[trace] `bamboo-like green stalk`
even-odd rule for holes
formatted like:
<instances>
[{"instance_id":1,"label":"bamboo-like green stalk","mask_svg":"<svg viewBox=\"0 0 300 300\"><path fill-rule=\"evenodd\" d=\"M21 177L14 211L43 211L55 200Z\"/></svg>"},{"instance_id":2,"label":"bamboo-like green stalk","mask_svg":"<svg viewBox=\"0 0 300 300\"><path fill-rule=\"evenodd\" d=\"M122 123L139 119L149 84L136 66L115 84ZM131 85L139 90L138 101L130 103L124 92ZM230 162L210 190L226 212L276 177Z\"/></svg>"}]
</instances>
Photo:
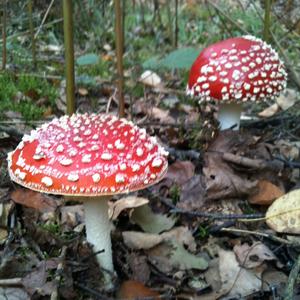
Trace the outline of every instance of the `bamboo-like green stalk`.
<instances>
[{"instance_id":1,"label":"bamboo-like green stalk","mask_svg":"<svg viewBox=\"0 0 300 300\"><path fill-rule=\"evenodd\" d=\"M265 0L265 4L264 25L263 36L263 40L267 42L270 42L270 35L271 17L271 1L273 0Z\"/></svg>"},{"instance_id":2,"label":"bamboo-like green stalk","mask_svg":"<svg viewBox=\"0 0 300 300\"><path fill-rule=\"evenodd\" d=\"M64 35L65 57L65 61L66 91L67 114L72 115L75 111L75 89L74 66L74 55L73 32L73 25L72 4L72 0L63 0L63 8L64 30Z\"/></svg>"},{"instance_id":3,"label":"bamboo-like green stalk","mask_svg":"<svg viewBox=\"0 0 300 300\"><path fill-rule=\"evenodd\" d=\"M37 63L36 58L36 46L34 33L33 16L32 9L33 11L33 5L32 0L28 0L28 6L29 24L29 29L31 42L32 58L34 68L36 68Z\"/></svg>"},{"instance_id":4,"label":"bamboo-like green stalk","mask_svg":"<svg viewBox=\"0 0 300 300\"><path fill-rule=\"evenodd\" d=\"M123 60L123 55L124 43L123 39L122 18L122 12L120 0L114 0L115 10L115 26L116 42L116 46L117 68L117 72L118 78L117 82L118 90L119 112L119 117L124 117L125 115L124 93L124 81Z\"/></svg>"},{"instance_id":5,"label":"bamboo-like green stalk","mask_svg":"<svg viewBox=\"0 0 300 300\"><path fill-rule=\"evenodd\" d=\"M2 70L5 70L6 68L7 57L6 40L6 29L7 11L7 0L3 0L3 6L2 23Z\"/></svg>"},{"instance_id":6,"label":"bamboo-like green stalk","mask_svg":"<svg viewBox=\"0 0 300 300\"><path fill-rule=\"evenodd\" d=\"M174 38L174 47L177 48L178 46L178 30L179 32L178 23L178 0L175 0L175 23Z\"/></svg>"}]
</instances>

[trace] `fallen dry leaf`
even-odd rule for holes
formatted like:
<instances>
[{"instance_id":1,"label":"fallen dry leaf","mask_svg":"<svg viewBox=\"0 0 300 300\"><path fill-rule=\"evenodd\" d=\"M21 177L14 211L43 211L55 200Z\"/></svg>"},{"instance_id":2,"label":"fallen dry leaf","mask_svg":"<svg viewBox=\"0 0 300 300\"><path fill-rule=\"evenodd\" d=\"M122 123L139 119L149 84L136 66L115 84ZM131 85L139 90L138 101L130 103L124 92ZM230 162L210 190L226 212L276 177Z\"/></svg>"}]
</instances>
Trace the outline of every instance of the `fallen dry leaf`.
<instances>
[{"instance_id":1,"label":"fallen dry leaf","mask_svg":"<svg viewBox=\"0 0 300 300\"><path fill-rule=\"evenodd\" d=\"M174 273L175 271L182 270L194 269L203 270L207 269L208 263L204 258L193 254L187 251L182 244L180 244L174 240L170 240L169 242L164 242L148 250L147 251L149 259L153 265L154 265L162 272L168 274Z\"/></svg>"},{"instance_id":2,"label":"fallen dry leaf","mask_svg":"<svg viewBox=\"0 0 300 300\"><path fill-rule=\"evenodd\" d=\"M204 180L202 175L194 175L185 182L182 186L180 193L180 199L177 203L176 206L182 209L190 211L193 210L197 209L201 209L205 204L205 200L206 190Z\"/></svg>"},{"instance_id":3,"label":"fallen dry leaf","mask_svg":"<svg viewBox=\"0 0 300 300\"><path fill-rule=\"evenodd\" d=\"M239 132L230 130L221 131L215 140L209 147L207 151L204 155L204 165L203 172L205 176L207 195L208 199L214 200L228 198L235 198L252 194L256 191L257 180L252 181L247 178L246 169L242 172L238 172L228 163L222 159L223 153L229 153L234 152L238 149L243 149L251 142L253 138L244 134L242 136Z\"/></svg>"},{"instance_id":4,"label":"fallen dry leaf","mask_svg":"<svg viewBox=\"0 0 300 300\"><path fill-rule=\"evenodd\" d=\"M59 205L57 201L42 193L40 193L27 189L18 188L11 193L11 197L13 201L19 204L39 210L41 212L52 212L56 210Z\"/></svg>"},{"instance_id":5,"label":"fallen dry leaf","mask_svg":"<svg viewBox=\"0 0 300 300\"><path fill-rule=\"evenodd\" d=\"M297 189L286 194L277 199L273 203L268 209L266 215L266 222L268 226L277 232L282 232L298 234L300 233L300 189Z\"/></svg>"},{"instance_id":6,"label":"fallen dry leaf","mask_svg":"<svg viewBox=\"0 0 300 300\"><path fill-rule=\"evenodd\" d=\"M226 295L226 297L239 298L243 298L256 292L260 291L262 283L261 277L262 277L263 268L259 267L254 269L247 269L240 267L235 255L232 251L227 251L220 249L219 252L219 271L221 279L222 287L220 291L219 291L221 295Z\"/></svg>"},{"instance_id":7,"label":"fallen dry leaf","mask_svg":"<svg viewBox=\"0 0 300 300\"><path fill-rule=\"evenodd\" d=\"M148 282L150 278L151 271L147 261L147 256L145 255L140 255L135 252L133 252L129 254L128 259L128 263L132 273L131 278L132 279L144 283Z\"/></svg>"},{"instance_id":8,"label":"fallen dry leaf","mask_svg":"<svg viewBox=\"0 0 300 300\"><path fill-rule=\"evenodd\" d=\"M267 246L260 242L255 242L250 246L249 244L245 243L241 245L235 245L233 249L240 266L249 269L257 267L261 265L267 260L267 261L272 260L277 260L276 256L273 253Z\"/></svg>"},{"instance_id":9,"label":"fallen dry leaf","mask_svg":"<svg viewBox=\"0 0 300 300\"><path fill-rule=\"evenodd\" d=\"M282 93L281 93L279 97L277 97L276 101L282 110L286 110L293 106L299 96L296 90L288 88Z\"/></svg>"},{"instance_id":10,"label":"fallen dry leaf","mask_svg":"<svg viewBox=\"0 0 300 300\"><path fill-rule=\"evenodd\" d=\"M276 103L273 104L267 108L262 111L258 113L258 116L264 118L268 118L273 116L278 112L280 108L278 104Z\"/></svg>"},{"instance_id":11,"label":"fallen dry leaf","mask_svg":"<svg viewBox=\"0 0 300 300\"><path fill-rule=\"evenodd\" d=\"M117 299L135 300L140 299L149 298L157 300L160 299L159 295L160 294L155 291L147 287L142 283L134 280L127 280L122 283L117 293Z\"/></svg>"},{"instance_id":12,"label":"fallen dry leaf","mask_svg":"<svg viewBox=\"0 0 300 300\"><path fill-rule=\"evenodd\" d=\"M248 201L252 204L265 205L269 205L276 199L284 195L284 191L283 191L278 187L270 182L266 180L260 180L258 183L257 188L258 186L258 192L248 198Z\"/></svg>"},{"instance_id":13,"label":"fallen dry leaf","mask_svg":"<svg viewBox=\"0 0 300 300\"><path fill-rule=\"evenodd\" d=\"M300 150L299 151L300 143L298 142L294 143L284 140L281 139L281 140L276 141L276 146L279 150L280 154L284 156L286 159L291 160L296 160L299 158L299 154Z\"/></svg>"},{"instance_id":14,"label":"fallen dry leaf","mask_svg":"<svg viewBox=\"0 0 300 300\"><path fill-rule=\"evenodd\" d=\"M116 220L119 215L123 210L135 208L146 204L149 203L149 200L145 198L133 196L129 196L120 199L114 202L110 201L109 204L108 214L110 219L112 220Z\"/></svg>"},{"instance_id":15,"label":"fallen dry leaf","mask_svg":"<svg viewBox=\"0 0 300 300\"><path fill-rule=\"evenodd\" d=\"M182 185L193 176L194 176L195 172L195 165L190 161L181 161L177 160L172 164L168 167L168 170L166 176L165 174L165 179L168 179L174 182L180 186Z\"/></svg>"},{"instance_id":16,"label":"fallen dry leaf","mask_svg":"<svg viewBox=\"0 0 300 300\"><path fill-rule=\"evenodd\" d=\"M155 234L147 233L132 231L122 231L124 242L129 248L134 249L149 249L155 246L164 241L176 240L180 244L185 245L193 253L196 249L196 244L194 238L192 234L188 228L183 226L179 226L181 227L176 227L169 231L161 234Z\"/></svg>"}]
</instances>

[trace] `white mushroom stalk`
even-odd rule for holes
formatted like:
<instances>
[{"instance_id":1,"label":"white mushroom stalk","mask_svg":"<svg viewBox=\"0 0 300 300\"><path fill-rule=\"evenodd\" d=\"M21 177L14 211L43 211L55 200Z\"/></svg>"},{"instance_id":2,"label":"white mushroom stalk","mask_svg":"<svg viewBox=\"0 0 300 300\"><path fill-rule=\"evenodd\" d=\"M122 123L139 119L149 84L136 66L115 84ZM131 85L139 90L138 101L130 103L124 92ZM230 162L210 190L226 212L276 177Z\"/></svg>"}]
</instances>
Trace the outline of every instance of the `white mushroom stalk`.
<instances>
[{"instance_id":1,"label":"white mushroom stalk","mask_svg":"<svg viewBox=\"0 0 300 300\"><path fill-rule=\"evenodd\" d=\"M99 264L104 270L104 276L106 283L107 287L110 287L110 278L114 271L112 256L111 239L111 232L113 225L108 216L108 201L110 197L104 196L98 197L91 197L87 199L82 199L84 204L85 216L86 234L88 242L92 245L94 252L98 253L96 257Z\"/></svg>"},{"instance_id":2,"label":"white mushroom stalk","mask_svg":"<svg viewBox=\"0 0 300 300\"><path fill-rule=\"evenodd\" d=\"M39 128L24 136L22 140L15 150L8 155L8 168L11 179L27 188L46 193L64 195L73 200L84 201L87 239L93 246L95 252L104 251L96 255L99 266L109 272L103 272L105 281L104 287L108 288L112 287L111 275L114 271L110 236L112 224L108 218L108 199L114 195L139 190L154 184L162 179L167 170L167 153L154 137L147 135L145 130L137 127L132 122L109 115L78 115L64 116L59 119L55 119Z\"/></svg>"},{"instance_id":3,"label":"white mushroom stalk","mask_svg":"<svg viewBox=\"0 0 300 300\"><path fill-rule=\"evenodd\" d=\"M240 126L240 118L242 110L242 104L238 103L223 103L219 105L218 120L220 125L220 129L223 130L230 129L235 130L239 130Z\"/></svg>"}]
</instances>

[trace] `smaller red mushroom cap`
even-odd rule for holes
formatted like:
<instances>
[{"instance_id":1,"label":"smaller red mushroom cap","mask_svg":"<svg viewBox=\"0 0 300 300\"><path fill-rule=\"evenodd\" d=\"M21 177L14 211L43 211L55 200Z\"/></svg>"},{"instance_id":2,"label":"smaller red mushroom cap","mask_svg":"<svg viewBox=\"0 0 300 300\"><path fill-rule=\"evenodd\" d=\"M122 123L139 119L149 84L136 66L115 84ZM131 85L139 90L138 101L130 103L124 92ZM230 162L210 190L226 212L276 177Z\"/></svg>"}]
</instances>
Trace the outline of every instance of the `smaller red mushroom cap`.
<instances>
[{"instance_id":1,"label":"smaller red mushroom cap","mask_svg":"<svg viewBox=\"0 0 300 300\"><path fill-rule=\"evenodd\" d=\"M189 78L187 89L187 95L196 96L202 101L206 101L215 100L225 102L229 102L262 101L266 99L274 99L286 86L287 75L283 63L274 49L270 46L260 39L252 36L242 36L228 39L211 45L203 50L197 58L191 68Z\"/></svg>"},{"instance_id":2,"label":"smaller red mushroom cap","mask_svg":"<svg viewBox=\"0 0 300 300\"><path fill-rule=\"evenodd\" d=\"M75 114L70 117L66 116L51 121L32 131L30 135L25 135L15 150L8 155L8 169L12 180L30 189L53 194L91 196L116 194L138 190L151 185L161 180L167 170L167 152L157 143L156 138L147 135L145 129L138 128L132 122L109 115L99 115Z\"/></svg>"}]
</instances>

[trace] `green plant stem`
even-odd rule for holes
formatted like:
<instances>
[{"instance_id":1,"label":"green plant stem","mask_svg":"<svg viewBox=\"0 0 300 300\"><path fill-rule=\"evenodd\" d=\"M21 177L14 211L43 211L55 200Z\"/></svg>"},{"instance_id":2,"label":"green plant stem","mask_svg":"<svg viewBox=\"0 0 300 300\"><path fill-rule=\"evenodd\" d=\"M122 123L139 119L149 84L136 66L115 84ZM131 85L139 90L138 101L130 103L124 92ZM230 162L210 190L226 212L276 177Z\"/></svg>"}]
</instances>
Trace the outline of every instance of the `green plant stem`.
<instances>
[{"instance_id":1,"label":"green plant stem","mask_svg":"<svg viewBox=\"0 0 300 300\"><path fill-rule=\"evenodd\" d=\"M294 287L297 280L298 275L299 277L300 267L300 255L299 255L297 260L296 260L294 265L289 275L289 276L285 291L285 295L284 300L293 300L294 298L293 293L294 295Z\"/></svg>"},{"instance_id":2,"label":"green plant stem","mask_svg":"<svg viewBox=\"0 0 300 300\"><path fill-rule=\"evenodd\" d=\"M178 23L178 0L175 0L175 22L174 43L174 47L177 48L178 46L178 30L179 32Z\"/></svg>"},{"instance_id":3,"label":"green plant stem","mask_svg":"<svg viewBox=\"0 0 300 300\"><path fill-rule=\"evenodd\" d=\"M29 23L29 29L31 42L32 58L34 69L35 69L37 64L36 57L36 46L34 34L33 16L32 9L33 11L33 5L32 0L28 0L28 5Z\"/></svg>"},{"instance_id":4,"label":"green plant stem","mask_svg":"<svg viewBox=\"0 0 300 300\"><path fill-rule=\"evenodd\" d=\"M7 55L6 42L6 28L7 10L7 1L5 0L3 0L3 6L2 23L2 44L3 42L2 51L2 70L5 70L6 68Z\"/></svg>"},{"instance_id":5,"label":"green plant stem","mask_svg":"<svg viewBox=\"0 0 300 300\"><path fill-rule=\"evenodd\" d=\"M65 68L66 76L66 96L67 110L67 114L72 115L75 111L75 89L74 66L74 55L73 32L73 27L72 4L72 0L63 0L63 8L64 30L65 57L66 69Z\"/></svg>"},{"instance_id":6,"label":"green plant stem","mask_svg":"<svg viewBox=\"0 0 300 300\"><path fill-rule=\"evenodd\" d=\"M263 40L267 42L268 44L270 41L270 34L271 16L271 0L265 0L265 6L264 23Z\"/></svg>"},{"instance_id":7,"label":"green plant stem","mask_svg":"<svg viewBox=\"0 0 300 300\"><path fill-rule=\"evenodd\" d=\"M115 26L116 42L116 46L117 68L117 75L118 77L117 82L118 90L119 112L119 117L124 117L125 115L124 93L123 88L124 90L124 80L123 59L123 55L124 43L123 39L122 18L122 12L120 0L114 0L115 10Z\"/></svg>"}]
</instances>

